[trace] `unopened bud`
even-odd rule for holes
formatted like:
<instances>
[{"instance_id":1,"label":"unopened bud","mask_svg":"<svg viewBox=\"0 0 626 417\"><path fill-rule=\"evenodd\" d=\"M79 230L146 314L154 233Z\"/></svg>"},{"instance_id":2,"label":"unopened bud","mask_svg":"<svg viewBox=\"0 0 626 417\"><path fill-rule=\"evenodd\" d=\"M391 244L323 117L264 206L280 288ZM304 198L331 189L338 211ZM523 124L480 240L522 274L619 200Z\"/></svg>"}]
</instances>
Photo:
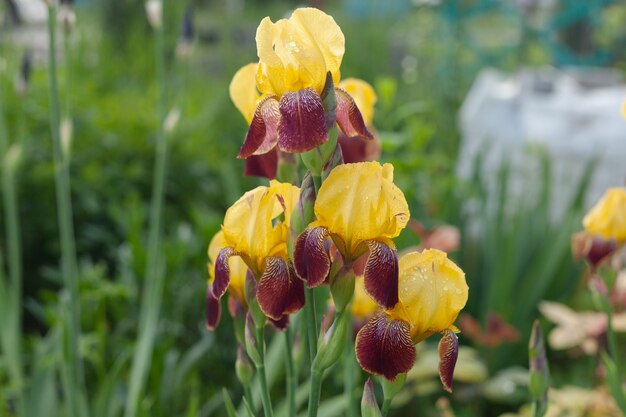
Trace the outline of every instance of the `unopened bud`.
<instances>
[{"instance_id":1,"label":"unopened bud","mask_svg":"<svg viewBox=\"0 0 626 417\"><path fill-rule=\"evenodd\" d=\"M248 357L244 348L240 344L237 350L237 358L235 364L235 368L237 377L240 383L245 386L250 384L252 380L254 373L254 369Z\"/></svg>"},{"instance_id":2,"label":"unopened bud","mask_svg":"<svg viewBox=\"0 0 626 417\"><path fill-rule=\"evenodd\" d=\"M257 344L256 335L255 337L256 327L250 313L248 313L246 318L245 331L245 343L246 351L249 357L257 367L261 362L261 358Z\"/></svg>"},{"instance_id":3,"label":"unopened bud","mask_svg":"<svg viewBox=\"0 0 626 417\"><path fill-rule=\"evenodd\" d=\"M363 393L361 401L361 417L382 417L382 414L380 410L375 397L373 381L369 377L364 385Z\"/></svg>"},{"instance_id":4,"label":"unopened bud","mask_svg":"<svg viewBox=\"0 0 626 417\"><path fill-rule=\"evenodd\" d=\"M306 152L300 154L303 162L312 175L321 176L324 168L335 149L337 145L338 135L337 127L333 127L328 130L328 140L318 147Z\"/></svg>"},{"instance_id":5,"label":"unopened bud","mask_svg":"<svg viewBox=\"0 0 626 417\"><path fill-rule=\"evenodd\" d=\"M324 169L322 176L324 180L328 177L330 173L335 167L344 163L343 152L341 146L337 145L334 150L327 162Z\"/></svg>"},{"instance_id":6,"label":"unopened bud","mask_svg":"<svg viewBox=\"0 0 626 417\"><path fill-rule=\"evenodd\" d=\"M529 357L530 379L529 387L536 411L533 415L543 415L547 406L547 399L549 384L549 370L542 330L538 320L534 321L529 342Z\"/></svg>"},{"instance_id":7,"label":"unopened bud","mask_svg":"<svg viewBox=\"0 0 626 417\"><path fill-rule=\"evenodd\" d=\"M328 130L334 127L336 120L337 100L336 102L335 88L332 74L329 70L327 73L325 85L321 95L322 103L324 108L325 114L326 126Z\"/></svg>"},{"instance_id":8,"label":"unopened bud","mask_svg":"<svg viewBox=\"0 0 626 417\"><path fill-rule=\"evenodd\" d=\"M147 0L145 4L145 8L147 17L149 23L153 29L157 29L161 28L162 24L162 0Z\"/></svg>"},{"instance_id":9,"label":"unopened bud","mask_svg":"<svg viewBox=\"0 0 626 417\"><path fill-rule=\"evenodd\" d=\"M334 275L332 270L331 273L331 277L330 288L334 303L337 310L340 313L344 311L351 301L354 293L355 285L355 276L351 265L344 265ZM332 267L339 263L335 262Z\"/></svg>"},{"instance_id":10,"label":"unopened bud","mask_svg":"<svg viewBox=\"0 0 626 417\"><path fill-rule=\"evenodd\" d=\"M314 368L321 372L327 369L337 361L341 355L345 347L348 325L350 322L350 313L345 311L336 316L335 322L328 331L320 335L320 340L318 344L318 352L315 358L313 365Z\"/></svg>"},{"instance_id":11,"label":"unopened bud","mask_svg":"<svg viewBox=\"0 0 626 417\"><path fill-rule=\"evenodd\" d=\"M612 308L609 298L609 292L607 287L605 283L599 275L595 274L590 277L588 284L588 287L591 292L592 297L592 301L596 309L597 309L603 312L610 312Z\"/></svg>"}]
</instances>

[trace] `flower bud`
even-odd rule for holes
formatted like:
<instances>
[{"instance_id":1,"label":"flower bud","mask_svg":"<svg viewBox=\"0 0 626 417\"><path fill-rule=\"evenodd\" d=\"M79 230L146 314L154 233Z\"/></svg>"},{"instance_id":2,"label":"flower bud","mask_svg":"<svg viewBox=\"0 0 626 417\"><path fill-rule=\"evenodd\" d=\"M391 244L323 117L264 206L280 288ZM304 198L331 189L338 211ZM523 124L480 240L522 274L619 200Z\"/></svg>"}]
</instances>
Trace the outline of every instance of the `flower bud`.
<instances>
[{"instance_id":1,"label":"flower bud","mask_svg":"<svg viewBox=\"0 0 626 417\"><path fill-rule=\"evenodd\" d=\"M288 240L289 252L292 259L295 242L297 238L300 234L313 219L314 217L315 192L314 183L310 172L307 172L302 181L298 203L292 212L290 224L290 239Z\"/></svg>"},{"instance_id":2,"label":"flower bud","mask_svg":"<svg viewBox=\"0 0 626 417\"><path fill-rule=\"evenodd\" d=\"M371 378L368 378L365 384L361 401L361 417L382 417L382 414L379 408L375 397L374 390L374 386Z\"/></svg>"},{"instance_id":3,"label":"flower bud","mask_svg":"<svg viewBox=\"0 0 626 417\"><path fill-rule=\"evenodd\" d=\"M333 301L338 313L342 313L349 304L353 297L355 286L355 276L351 265L347 266L343 265L335 275L331 270L331 277L330 288L333 299Z\"/></svg>"},{"instance_id":4,"label":"flower bud","mask_svg":"<svg viewBox=\"0 0 626 417\"><path fill-rule=\"evenodd\" d=\"M380 382L382 387L385 400L391 400L400 392L403 387L405 383L407 374L405 373L401 373L397 375L396 380L391 381L384 377L380 378Z\"/></svg>"},{"instance_id":5,"label":"flower bud","mask_svg":"<svg viewBox=\"0 0 626 417\"><path fill-rule=\"evenodd\" d=\"M326 164L337 146L338 132L336 128L332 128L328 130L328 140L319 146L307 152L301 153L301 158L303 162L312 175L317 176L321 175Z\"/></svg>"},{"instance_id":6,"label":"flower bud","mask_svg":"<svg viewBox=\"0 0 626 417\"><path fill-rule=\"evenodd\" d=\"M313 368L321 372L327 369L337 361L341 355L345 347L348 325L350 322L350 314L344 311L336 316L336 320L329 330L321 335L318 345L318 352L313 364Z\"/></svg>"},{"instance_id":7,"label":"flower bud","mask_svg":"<svg viewBox=\"0 0 626 417\"><path fill-rule=\"evenodd\" d=\"M545 410L547 406L547 397L549 385L549 370L542 331L538 320L535 320L531 331L531 335L529 343L529 357L530 379L529 387L531 395L534 401L534 407L538 410ZM536 413L532 415L543 415L543 412Z\"/></svg>"},{"instance_id":8,"label":"flower bud","mask_svg":"<svg viewBox=\"0 0 626 417\"><path fill-rule=\"evenodd\" d=\"M246 351L249 357L253 362L257 366L262 363L260 354L259 349L255 335L256 328L254 322L250 313L248 313L246 318L245 331L245 343Z\"/></svg>"},{"instance_id":9,"label":"flower bud","mask_svg":"<svg viewBox=\"0 0 626 417\"><path fill-rule=\"evenodd\" d=\"M244 348L239 344L237 351L237 358L235 364L235 368L237 377L240 383L245 386L250 384L252 380L254 374L254 370L246 352Z\"/></svg>"},{"instance_id":10,"label":"flower bud","mask_svg":"<svg viewBox=\"0 0 626 417\"><path fill-rule=\"evenodd\" d=\"M149 23L153 29L157 29L161 28L162 24L162 0L149 0L145 2L145 7L147 18Z\"/></svg>"},{"instance_id":11,"label":"flower bud","mask_svg":"<svg viewBox=\"0 0 626 417\"><path fill-rule=\"evenodd\" d=\"M333 78L331 72L329 71L326 77L326 82L323 90L321 94L322 103L324 108L326 124L328 131L335 125L336 121L337 103L334 86Z\"/></svg>"}]
</instances>

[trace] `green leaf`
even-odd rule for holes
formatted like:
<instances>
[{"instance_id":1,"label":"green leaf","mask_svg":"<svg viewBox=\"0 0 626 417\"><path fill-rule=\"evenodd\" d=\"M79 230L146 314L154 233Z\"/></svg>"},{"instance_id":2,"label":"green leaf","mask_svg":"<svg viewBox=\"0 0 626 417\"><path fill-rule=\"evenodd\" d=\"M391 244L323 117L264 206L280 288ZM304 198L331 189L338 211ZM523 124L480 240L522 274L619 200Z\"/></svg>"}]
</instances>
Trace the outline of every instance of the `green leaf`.
<instances>
[{"instance_id":1,"label":"green leaf","mask_svg":"<svg viewBox=\"0 0 626 417\"><path fill-rule=\"evenodd\" d=\"M612 395L616 403L622 412L622 413L626 415L626 396L622 387L622 382L616 364L612 358L604 352L602 352L602 358L606 371L606 381L609 386Z\"/></svg>"}]
</instances>

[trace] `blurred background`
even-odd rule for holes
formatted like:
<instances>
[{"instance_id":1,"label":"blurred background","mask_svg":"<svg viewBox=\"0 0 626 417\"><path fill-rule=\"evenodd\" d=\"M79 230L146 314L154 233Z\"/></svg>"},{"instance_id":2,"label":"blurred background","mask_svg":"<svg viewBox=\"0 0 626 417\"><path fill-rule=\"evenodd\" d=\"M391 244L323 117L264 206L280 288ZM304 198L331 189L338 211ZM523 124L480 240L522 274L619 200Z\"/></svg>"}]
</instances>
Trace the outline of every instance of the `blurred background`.
<instances>
[{"instance_id":1,"label":"blurred background","mask_svg":"<svg viewBox=\"0 0 626 417\"><path fill-rule=\"evenodd\" d=\"M460 319L462 349L450 406L442 399L432 347L425 342L403 397L395 401L391 415L490 417L516 411L528 401L527 348L532 320L549 316L573 325L578 338L567 349L548 346L553 385L569 407L573 398L589 401L566 416L618 416L605 389L598 389L597 352L580 348L588 337L604 344L602 329L583 327L576 311L590 310L582 264L571 259L570 234L582 228L581 217L607 187L623 185L626 179L626 122L619 113L626 94L626 2L622 0L319 0L310 2L333 16L347 37L341 77L359 77L373 85L378 95L374 123L382 143L382 160L394 163L396 183L403 189L419 227L407 228L397 241L400 249L418 245L446 224L452 231L452 256L466 272L470 291L469 303ZM119 416L124 406L132 354L135 344L147 243L147 231L157 119L153 35L141 0L83 0L74 2L75 20L59 38L59 75L66 143L71 152L71 184L77 251L82 333L79 348L85 363L87 394L95 416ZM235 158L248 126L229 99L228 84L238 67L257 60L254 36L259 20L268 15L275 21L304 3L284 0L165 1L167 135L170 147L163 222L166 275L154 354L138 416L223 416L222 385L237 399L242 395L233 371L237 345L227 313L216 332L207 332L204 323L207 247L227 208L244 192L263 180L243 177L244 162ZM23 250L23 350L31 393L28 416L64 416L56 370L62 357L55 342L62 320L59 245L49 120L47 10L43 0L3 0L0 4L0 87L8 145L20 148L15 172ZM9 356L0 357L0 415L13 415ZM342 385L341 374L326 383L321 398L327 398ZM0 249L6 259L6 217L1 216ZM279 348L270 344L270 353L278 363ZM284 387L277 383L272 394L279 399ZM283 369L278 366L271 373L277 381ZM339 406L327 416L342 414Z\"/></svg>"}]
</instances>

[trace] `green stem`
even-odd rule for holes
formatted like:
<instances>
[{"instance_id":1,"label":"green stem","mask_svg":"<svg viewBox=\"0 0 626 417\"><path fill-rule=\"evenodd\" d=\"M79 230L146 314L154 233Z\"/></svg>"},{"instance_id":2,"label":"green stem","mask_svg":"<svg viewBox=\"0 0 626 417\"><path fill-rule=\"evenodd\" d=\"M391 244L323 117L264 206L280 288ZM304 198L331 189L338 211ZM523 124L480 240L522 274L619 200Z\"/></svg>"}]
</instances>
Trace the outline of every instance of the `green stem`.
<instances>
[{"instance_id":1,"label":"green stem","mask_svg":"<svg viewBox=\"0 0 626 417\"><path fill-rule=\"evenodd\" d=\"M82 364L78 349L80 333L79 289L76 274L76 257L73 226L69 168L69 151L65 152L62 145L60 135L60 119L56 57L56 33L57 11L55 4L51 2L48 8L49 54L49 66L50 118L55 170L55 180L58 217L61 239L61 270L64 281L65 288L68 293L67 299L68 317L66 346L62 350L64 357L63 363L64 367L63 371L64 391L68 403L70 416L81 416L88 412L83 405L87 404L84 392L84 376Z\"/></svg>"},{"instance_id":2,"label":"green stem","mask_svg":"<svg viewBox=\"0 0 626 417\"><path fill-rule=\"evenodd\" d=\"M606 304L608 308L605 309L607 320L607 329L608 349L611 356L615 364L618 371L619 375L621 375L621 369L616 337L612 324L612 311L610 301L607 297L607 302Z\"/></svg>"},{"instance_id":3,"label":"green stem","mask_svg":"<svg viewBox=\"0 0 626 417\"><path fill-rule=\"evenodd\" d=\"M243 385L244 393L244 397L250 406L251 408L252 406L253 410L257 407L254 406L253 399L252 391L250 385L251 384L245 384Z\"/></svg>"},{"instance_id":4,"label":"green stem","mask_svg":"<svg viewBox=\"0 0 626 417\"><path fill-rule=\"evenodd\" d=\"M138 344L134 352L129 393L126 404L124 417L136 417L138 404L145 387L154 346L162 297L165 273L161 250L161 222L167 167L168 145L164 130L164 124L166 109L166 92L164 30L163 26L165 19L162 19L162 24L154 29L155 35L155 61L159 95L157 112L158 120L156 143L155 164L150 212L149 241L144 281L145 289L140 311Z\"/></svg>"},{"instance_id":5,"label":"green stem","mask_svg":"<svg viewBox=\"0 0 626 417\"><path fill-rule=\"evenodd\" d=\"M383 401L383 403L381 411L383 416L386 417L389 411L391 406L392 398L385 398Z\"/></svg>"},{"instance_id":6,"label":"green stem","mask_svg":"<svg viewBox=\"0 0 626 417\"><path fill-rule=\"evenodd\" d=\"M347 338L347 342L343 354L343 360L345 368L344 373L344 393L346 397L347 405L347 413L348 417L357 417L358 415L357 404L354 397L355 385L355 370L354 345L352 337L349 335Z\"/></svg>"},{"instance_id":7,"label":"green stem","mask_svg":"<svg viewBox=\"0 0 626 417\"><path fill-rule=\"evenodd\" d=\"M263 326L256 329L257 348L258 348L260 355L260 362L257 366L257 370L261 387L261 395L264 412L264 417L273 417L273 411L269 391L265 369L265 344Z\"/></svg>"},{"instance_id":8,"label":"green stem","mask_svg":"<svg viewBox=\"0 0 626 417\"><path fill-rule=\"evenodd\" d=\"M22 295L22 285L23 277L22 272L21 235L19 219L19 207L16 189L16 161L8 161L8 135L5 123L2 92L2 81L0 78L0 155L3 172L2 191L3 195L5 220L7 236L8 256L8 268L10 283L8 291L10 295L10 305L13 309L12 313L7 315L13 319L7 327L12 331L3 342L9 362L9 371L18 394L18 400L16 406L18 416L24 403L23 392L23 372L21 351Z\"/></svg>"},{"instance_id":9,"label":"green stem","mask_svg":"<svg viewBox=\"0 0 626 417\"><path fill-rule=\"evenodd\" d=\"M297 389L295 371L293 359L293 348L292 331L290 326L288 326L284 333L285 340L286 356L286 387L288 402L288 416L296 416L296 411L295 394Z\"/></svg>"},{"instance_id":10,"label":"green stem","mask_svg":"<svg viewBox=\"0 0 626 417\"><path fill-rule=\"evenodd\" d=\"M305 307L304 305L307 334L307 340L310 362L312 364L317 352L317 348L318 330L316 314L314 289L310 288L305 288Z\"/></svg>"},{"instance_id":11,"label":"green stem","mask_svg":"<svg viewBox=\"0 0 626 417\"><path fill-rule=\"evenodd\" d=\"M309 396L308 413L308 417L317 417L317 414L320 400L322 379L323 372L316 369L312 367L311 372L310 389Z\"/></svg>"}]
</instances>

